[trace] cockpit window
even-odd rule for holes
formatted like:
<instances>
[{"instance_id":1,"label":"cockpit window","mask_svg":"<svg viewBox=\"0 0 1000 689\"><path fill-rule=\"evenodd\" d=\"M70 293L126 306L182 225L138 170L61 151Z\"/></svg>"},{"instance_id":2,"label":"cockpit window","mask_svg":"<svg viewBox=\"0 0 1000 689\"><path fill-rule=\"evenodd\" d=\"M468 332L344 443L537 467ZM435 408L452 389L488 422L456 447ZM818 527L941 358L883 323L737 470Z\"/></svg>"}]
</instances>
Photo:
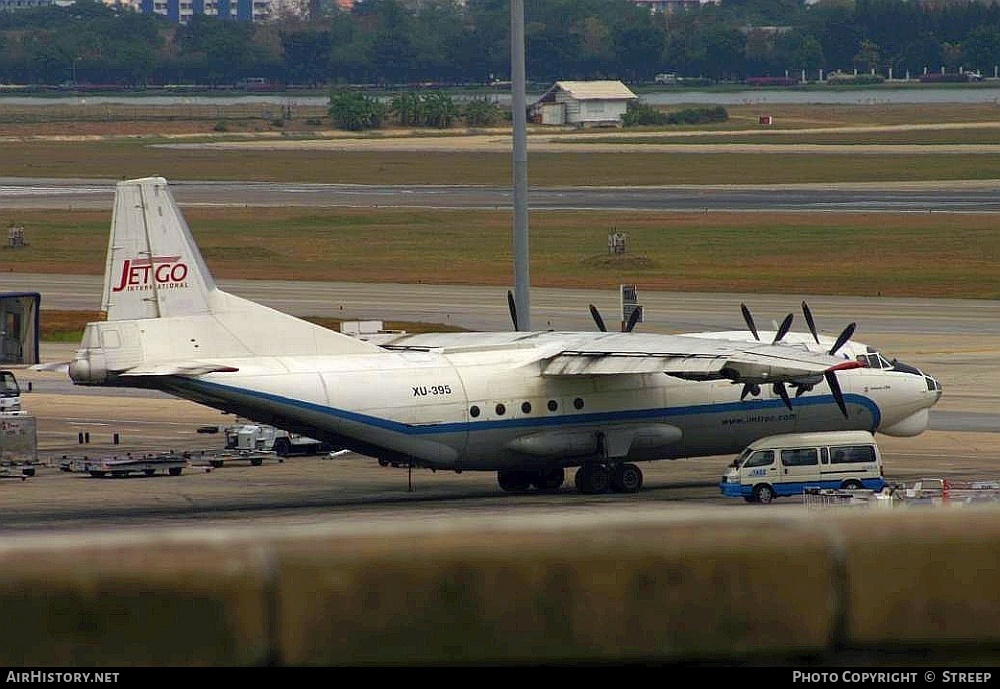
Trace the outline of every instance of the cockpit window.
<instances>
[{"instance_id":1,"label":"cockpit window","mask_svg":"<svg viewBox=\"0 0 1000 689\"><path fill-rule=\"evenodd\" d=\"M759 467L770 466L774 460L774 451L770 450L754 451L743 466L748 467Z\"/></svg>"},{"instance_id":2,"label":"cockpit window","mask_svg":"<svg viewBox=\"0 0 1000 689\"><path fill-rule=\"evenodd\" d=\"M19 396L20 392L19 387L13 374L5 371L0 373L0 396L4 397L13 396Z\"/></svg>"},{"instance_id":3,"label":"cockpit window","mask_svg":"<svg viewBox=\"0 0 1000 689\"><path fill-rule=\"evenodd\" d=\"M879 353L871 353L867 354L862 354L857 356L857 360L868 367L874 369L888 370L893 368L893 364Z\"/></svg>"}]
</instances>

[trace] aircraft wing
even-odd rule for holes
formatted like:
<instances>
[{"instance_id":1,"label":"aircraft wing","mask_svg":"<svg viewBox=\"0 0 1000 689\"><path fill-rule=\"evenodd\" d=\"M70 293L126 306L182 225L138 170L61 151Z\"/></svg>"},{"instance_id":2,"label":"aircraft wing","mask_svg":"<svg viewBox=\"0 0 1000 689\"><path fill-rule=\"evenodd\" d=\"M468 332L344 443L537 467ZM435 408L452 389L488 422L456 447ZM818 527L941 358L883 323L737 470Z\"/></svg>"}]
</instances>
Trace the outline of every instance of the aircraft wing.
<instances>
[{"instance_id":1,"label":"aircraft wing","mask_svg":"<svg viewBox=\"0 0 1000 689\"><path fill-rule=\"evenodd\" d=\"M694 380L724 379L746 383L788 382L821 376L829 372L862 366L859 362L810 351L801 346L695 338L669 335L624 333L608 335L574 343L542 361L542 376L581 376L655 373L660 372L683 379Z\"/></svg>"}]
</instances>

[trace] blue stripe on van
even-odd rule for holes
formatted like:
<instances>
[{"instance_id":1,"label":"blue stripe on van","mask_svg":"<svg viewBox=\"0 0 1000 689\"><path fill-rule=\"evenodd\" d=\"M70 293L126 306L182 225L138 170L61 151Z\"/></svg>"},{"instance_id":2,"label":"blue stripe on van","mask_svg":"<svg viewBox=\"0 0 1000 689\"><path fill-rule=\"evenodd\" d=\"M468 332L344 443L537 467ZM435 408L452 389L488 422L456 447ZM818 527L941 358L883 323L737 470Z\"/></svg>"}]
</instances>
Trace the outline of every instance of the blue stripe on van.
<instances>
[{"instance_id":1,"label":"blue stripe on van","mask_svg":"<svg viewBox=\"0 0 1000 689\"><path fill-rule=\"evenodd\" d=\"M776 496L780 497L797 496L802 495L807 488L831 489L841 489L844 480L839 480L798 482L778 482L768 483L772 488ZM729 497L749 497L752 493L755 484L728 483L724 481L719 484L722 495ZM883 478L860 479L863 488L875 491L881 491L887 484Z\"/></svg>"}]
</instances>

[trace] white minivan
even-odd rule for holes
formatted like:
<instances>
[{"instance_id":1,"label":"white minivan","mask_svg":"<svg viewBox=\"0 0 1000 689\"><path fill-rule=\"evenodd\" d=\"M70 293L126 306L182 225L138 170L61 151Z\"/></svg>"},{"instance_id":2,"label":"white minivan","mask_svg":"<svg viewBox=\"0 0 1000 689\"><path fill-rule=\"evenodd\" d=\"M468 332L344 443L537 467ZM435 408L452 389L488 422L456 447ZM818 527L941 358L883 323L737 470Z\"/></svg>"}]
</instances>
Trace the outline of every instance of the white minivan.
<instances>
[{"instance_id":1,"label":"white minivan","mask_svg":"<svg viewBox=\"0 0 1000 689\"><path fill-rule=\"evenodd\" d=\"M749 502L770 503L775 497L801 495L806 488L837 489L868 489L880 492L886 485L880 451L873 435L866 431L841 431L785 434L763 438L752 443L736 458L723 475L720 487L723 495L731 497L743 497Z\"/></svg>"}]
</instances>

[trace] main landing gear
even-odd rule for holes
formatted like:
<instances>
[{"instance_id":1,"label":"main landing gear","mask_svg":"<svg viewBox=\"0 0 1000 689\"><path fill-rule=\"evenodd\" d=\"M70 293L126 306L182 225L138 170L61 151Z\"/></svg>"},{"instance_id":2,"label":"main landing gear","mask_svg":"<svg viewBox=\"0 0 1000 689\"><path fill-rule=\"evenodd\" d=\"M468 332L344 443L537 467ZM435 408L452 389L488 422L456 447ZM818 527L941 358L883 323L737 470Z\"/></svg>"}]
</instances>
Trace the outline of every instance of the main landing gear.
<instances>
[{"instance_id":1,"label":"main landing gear","mask_svg":"<svg viewBox=\"0 0 1000 689\"><path fill-rule=\"evenodd\" d=\"M634 493L640 491L643 481L643 474L637 465L629 463L611 464L590 464L580 467L576 472L574 481L577 491L583 494L596 494L608 492ZM503 470L498 472L498 483L505 492L520 493L535 488L541 492L556 492L565 482L565 471L561 468L541 471Z\"/></svg>"},{"instance_id":2,"label":"main landing gear","mask_svg":"<svg viewBox=\"0 0 1000 689\"><path fill-rule=\"evenodd\" d=\"M575 478L575 484L578 491L584 494L596 494L608 492L634 493L640 491L643 481L643 474L639 467L630 463L621 463L613 465L595 464L584 465L578 469Z\"/></svg>"},{"instance_id":3,"label":"main landing gear","mask_svg":"<svg viewBox=\"0 0 1000 689\"><path fill-rule=\"evenodd\" d=\"M503 491L516 493L525 492L533 487L542 492L555 492L562 486L565 480L565 471L562 467L553 469L537 471L517 470L504 470L498 471L498 482Z\"/></svg>"}]
</instances>

